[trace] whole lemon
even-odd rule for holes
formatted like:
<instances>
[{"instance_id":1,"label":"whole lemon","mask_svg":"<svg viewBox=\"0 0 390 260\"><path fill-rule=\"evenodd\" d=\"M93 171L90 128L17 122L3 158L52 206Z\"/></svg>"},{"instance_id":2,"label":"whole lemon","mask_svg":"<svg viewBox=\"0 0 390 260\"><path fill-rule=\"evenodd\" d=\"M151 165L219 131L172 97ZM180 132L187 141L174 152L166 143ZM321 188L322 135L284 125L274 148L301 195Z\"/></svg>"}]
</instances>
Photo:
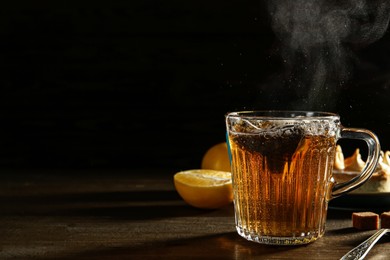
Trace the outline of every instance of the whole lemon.
<instances>
[{"instance_id":1,"label":"whole lemon","mask_svg":"<svg viewBox=\"0 0 390 260\"><path fill-rule=\"evenodd\" d=\"M219 143L213 146L207 150L202 159L201 166L202 169L208 169L222 171L230 172L231 170L230 162L228 152L227 144L228 143L224 142L223 143Z\"/></svg>"}]
</instances>

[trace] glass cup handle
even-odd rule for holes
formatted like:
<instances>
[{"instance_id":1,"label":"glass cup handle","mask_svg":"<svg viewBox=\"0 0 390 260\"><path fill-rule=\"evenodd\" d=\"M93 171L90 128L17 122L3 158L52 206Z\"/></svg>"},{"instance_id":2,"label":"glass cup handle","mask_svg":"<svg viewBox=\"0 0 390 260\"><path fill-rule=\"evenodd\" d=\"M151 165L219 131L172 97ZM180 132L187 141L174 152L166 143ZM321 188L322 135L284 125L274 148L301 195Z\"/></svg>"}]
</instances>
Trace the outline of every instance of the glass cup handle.
<instances>
[{"instance_id":1,"label":"glass cup handle","mask_svg":"<svg viewBox=\"0 0 390 260\"><path fill-rule=\"evenodd\" d=\"M355 139L364 140L368 147L368 154L366 164L361 173L357 176L348 181L342 183L338 183L333 186L330 199L334 198L349 192L361 186L366 181L370 178L376 167L379 159L381 149L379 141L376 135L370 131L365 129L345 128L341 128L340 133L340 138Z\"/></svg>"}]
</instances>

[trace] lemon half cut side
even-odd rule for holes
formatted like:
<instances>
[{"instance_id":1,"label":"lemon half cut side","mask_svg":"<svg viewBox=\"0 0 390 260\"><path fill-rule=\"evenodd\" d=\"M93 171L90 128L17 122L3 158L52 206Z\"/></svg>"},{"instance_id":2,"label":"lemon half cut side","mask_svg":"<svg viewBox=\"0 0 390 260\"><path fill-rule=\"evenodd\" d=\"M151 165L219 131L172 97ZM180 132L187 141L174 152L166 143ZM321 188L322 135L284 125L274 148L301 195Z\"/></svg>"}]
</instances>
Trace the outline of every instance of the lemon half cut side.
<instances>
[{"instance_id":1,"label":"lemon half cut side","mask_svg":"<svg viewBox=\"0 0 390 260\"><path fill-rule=\"evenodd\" d=\"M231 203L233 199L231 172L203 169L194 169L179 172L174 175L174 184L177 191L184 201L190 205L198 208L209 209L215 209L223 207Z\"/></svg>"}]
</instances>

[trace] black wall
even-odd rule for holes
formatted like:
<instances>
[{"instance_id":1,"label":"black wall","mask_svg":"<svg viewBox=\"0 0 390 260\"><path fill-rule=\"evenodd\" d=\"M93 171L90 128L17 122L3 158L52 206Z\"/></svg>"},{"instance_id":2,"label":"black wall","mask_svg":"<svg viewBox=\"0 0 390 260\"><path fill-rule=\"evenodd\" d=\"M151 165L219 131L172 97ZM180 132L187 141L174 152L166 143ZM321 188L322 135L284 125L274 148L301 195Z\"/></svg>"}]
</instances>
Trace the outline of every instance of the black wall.
<instances>
[{"instance_id":1,"label":"black wall","mask_svg":"<svg viewBox=\"0 0 390 260\"><path fill-rule=\"evenodd\" d=\"M213 144L223 141L225 137L224 114L229 111L247 109L296 109L301 97L291 85L275 86L274 82L283 81L283 51L278 38L273 33L265 3L261 1L158 1L22 1L2 3L0 10L0 71L0 168L162 168L178 170L199 167L202 155ZM388 30L381 39L367 46L350 48L353 57L350 61L351 78L342 84L334 97L320 106L299 106L299 108L334 111L341 114L344 125L368 128L377 133L385 150L390 150L390 116L389 111L390 95L390 34Z\"/></svg>"}]
</instances>

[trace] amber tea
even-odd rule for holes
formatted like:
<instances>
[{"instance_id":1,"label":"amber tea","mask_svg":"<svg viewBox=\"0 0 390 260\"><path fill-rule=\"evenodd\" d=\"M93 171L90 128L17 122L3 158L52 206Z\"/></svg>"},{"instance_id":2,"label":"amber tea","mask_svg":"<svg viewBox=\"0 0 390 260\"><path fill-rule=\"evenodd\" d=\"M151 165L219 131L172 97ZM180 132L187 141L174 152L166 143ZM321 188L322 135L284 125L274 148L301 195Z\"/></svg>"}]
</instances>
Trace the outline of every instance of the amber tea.
<instances>
[{"instance_id":1,"label":"amber tea","mask_svg":"<svg viewBox=\"0 0 390 260\"><path fill-rule=\"evenodd\" d=\"M306 112L243 112L228 114L227 119L228 139L231 157L236 227L239 234L249 240L261 243L272 244L304 244L315 240L324 234L328 202L333 196L335 191L332 177L333 161L337 139L341 133L352 133L344 128L341 132L340 119L332 114L311 115ZM261 113L273 113L278 115L265 115Z\"/></svg>"},{"instance_id":2,"label":"amber tea","mask_svg":"<svg viewBox=\"0 0 390 260\"><path fill-rule=\"evenodd\" d=\"M236 192L236 215L243 235L250 236L251 229L265 236L311 236L307 239L315 238L323 233L323 228L318 231L318 227L324 227L326 215L326 196L333 161L329 158L333 158L335 139L321 136L306 136L298 134L293 136L280 136L268 139L254 135L247 135L233 134L229 140L233 159L234 182L237 187ZM263 145L268 142L272 142L268 152Z\"/></svg>"}]
</instances>

